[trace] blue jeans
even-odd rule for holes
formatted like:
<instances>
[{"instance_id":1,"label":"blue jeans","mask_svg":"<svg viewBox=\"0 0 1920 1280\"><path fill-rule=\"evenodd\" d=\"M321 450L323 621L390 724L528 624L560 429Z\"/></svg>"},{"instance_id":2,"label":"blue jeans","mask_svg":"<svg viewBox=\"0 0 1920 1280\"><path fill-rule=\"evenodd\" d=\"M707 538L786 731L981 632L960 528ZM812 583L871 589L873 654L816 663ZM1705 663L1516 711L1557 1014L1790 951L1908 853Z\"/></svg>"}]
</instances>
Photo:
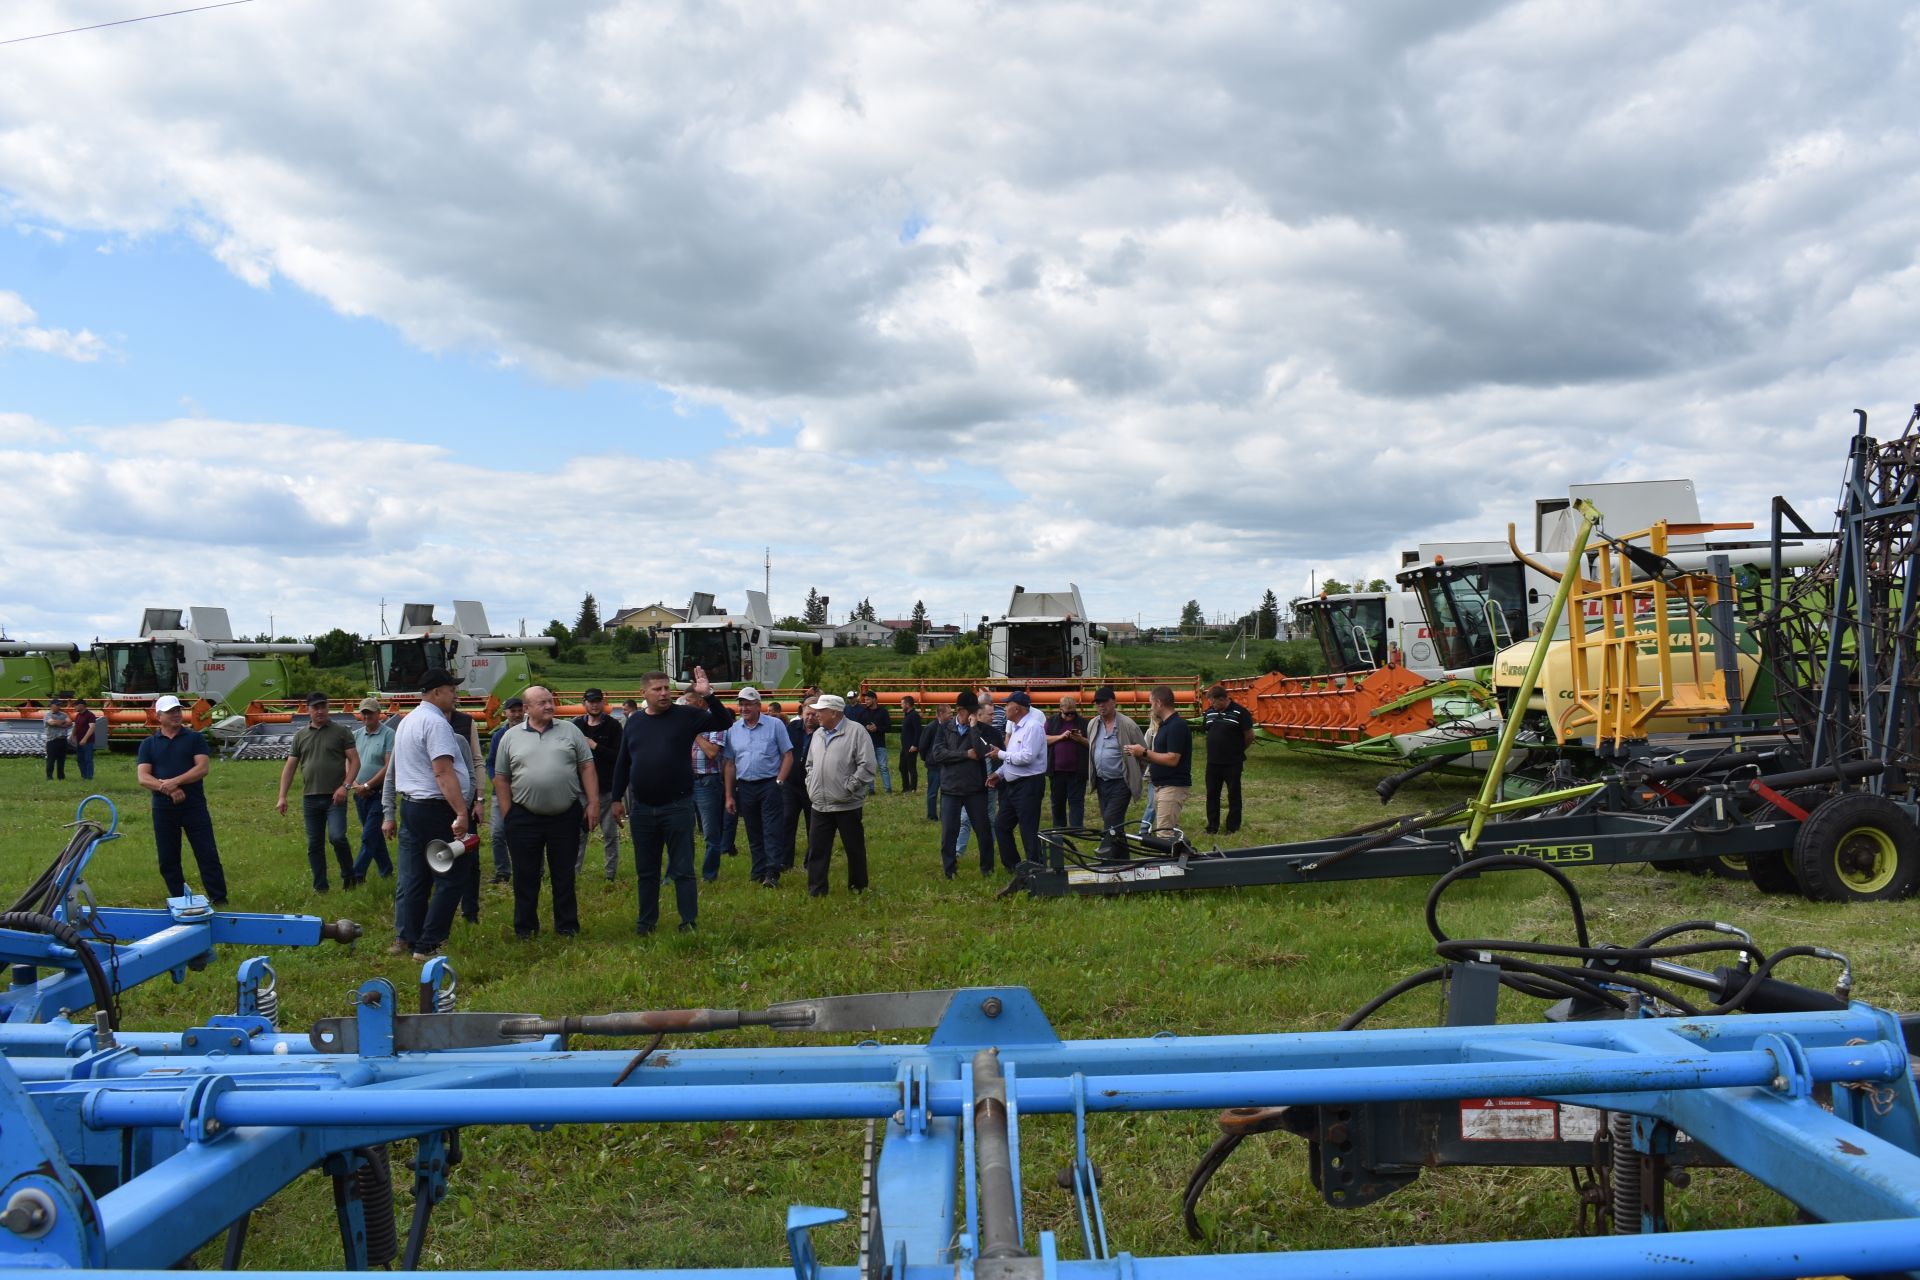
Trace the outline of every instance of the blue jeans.
<instances>
[{"instance_id":1,"label":"blue jeans","mask_svg":"<svg viewBox=\"0 0 1920 1280\"><path fill-rule=\"evenodd\" d=\"M709 882L716 881L727 832L723 778L719 773L695 775L691 802L698 817L705 844L705 855L700 868L702 877Z\"/></svg>"},{"instance_id":2,"label":"blue jeans","mask_svg":"<svg viewBox=\"0 0 1920 1280\"><path fill-rule=\"evenodd\" d=\"M875 794L876 787L884 789L886 794L892 794L887 751L883 743L875 742L876 769L875 782L870 782L869 794Z\"/></svg>"},{"instance_id":3,"label":"blue jeans","mask_svg":"<svg viewBox=\"0 0 1920 1280\"><path fill-rule=\"evenodd\" d=\"M354 879L364 879L370 867L377 864L383 877L392 877L393 868L382 827L384 820L384 806L379 792L369 791L354 796L357 816L361 826L361 838L359 852L351 873Z\"/></svg>"},{"instance_id":4,"label":"blue jeans","mask_svg":"<svg viewBox=\"0 0 1920 1280\"><path fill-rule=\"evenodd\" d=\"M1139 825L1139 833L1143 838L1152 834L1152 828L1154 809L1154 788L1150 779L1143 779L1142 789L1143 815Z\"/></svg>"},{"instance_id":5,"label":"blue jeans","mask_svg":"<svg viewBox=\"0 0 1920 1280\"><path fill-rule=\"evenodd\" d=\"M85 744L74 746L73 751L78 763L81 779L90 780L94 777L94 753L97 745L91 741Z\"/></svg>"},{"instance_id":6,"label":"blue jeans","mask_svg":"<svg viewBox=\"0 0 1920 1280\"><path fill-rule=\"evenodd\" d=\"M939 767L928 764L926 768L927 815L928 821L936 821L940 819L939 808L940 784L941 771Z\"/></svg>"},{"instance_id":7,"label":"blue jeans","mask_svg":"<svg viewBox=\"0 0 1920 1280\"><path fill-rule=\"evenodd\" d=\"M344 802L335 804L331 793L317 795L302 795L302 808L307 845L307 852L314 888L321 891L328 888L326 849L330 844L339 864L343 881L352 881L353 857L346 838L346 808Z\"/></svg>"},{"instance_id":8,"label":"blue jeans","mask_svg":"<svg viewBox=\"0 0 1920 1280\"><path fill-rule=\"evenodd\" d=\"M512 858L496 793L492 803L492 817L491 850L494 878L508 881L512 880Z\"/></svg>"},{"instance_id":9,"label":"blue jeans","mask_svg":"<svg viewBox=\"0 0 1920 1280\"><path fill-rule=\"evenodd\" d=\"M738 816L746 829L752 857L752 878L757 881L777 877L782 867L782 832L785 814L781 785L773 778L755 780L735 780L734 795Z\"/></svg>"},{"instance_id":10,"label":"blue jeans","mask_svg":"<svg viewBox=\"0 0 1920 1280\"><path fill-rule=\"evenodd\" d=\"M638 888L638 930L650 933L658 924L663 849L666 861L666 874L674 883L676 906L682 924L691 927L697 920L698 884L694 874L693 833L694 806L692 797L683 797L665 804L653 805L636 801L629 806Z\"/></svg>"}]
</instances>

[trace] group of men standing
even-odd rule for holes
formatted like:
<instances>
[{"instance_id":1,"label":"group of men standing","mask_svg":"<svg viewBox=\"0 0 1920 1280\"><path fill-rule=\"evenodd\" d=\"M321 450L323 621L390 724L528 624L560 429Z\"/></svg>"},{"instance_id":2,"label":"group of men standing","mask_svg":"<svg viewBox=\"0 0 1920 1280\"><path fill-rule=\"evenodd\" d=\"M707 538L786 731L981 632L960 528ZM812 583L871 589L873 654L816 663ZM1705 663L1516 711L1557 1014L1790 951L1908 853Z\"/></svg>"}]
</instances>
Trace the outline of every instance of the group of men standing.
<instances>
[{"instance_id":1,"label":"group of men standing","mask_svg":"<svg viewBox=\"0 0 1920 1280\"><path fill-rule=\"evenodd\" d=\"M551 884L553 929L563 937L579 932L576 879L595 831L602 837L607 881L617 878L621 826L630 822L638 884L637 935L657 930L663 879L672 881L680 931L696 929L695 822L708 829L707 881L717 878L721 810L746 828L753 880L771 889L795 866L803 828L808 892L825 896L834 845L845 845L849 890L861 893L869 884L863 806L880 778L890 720L870 690L859 709L810 687L791 722L764 713L758 690L739 689L735 716L696 667L691 688L677 697L664 672L643 676L643 699L622 721L611 715L598 688L583 694L584 716L559 720L553 693L538 685L509 700L483 760L475 721L457 709L457 681L444 669L426 673L418 706L394 727L373 697L359 703L357 728L334 720L325 694L310 694L308 723L293 737L275 807L284 815L296 769L314 889L327 892L330 845L345 887L396 874L394 952L425 960L444 946L457 910L478 919L482 769L493 785L495 881L513 886L515 934L525 940L539 933L541 881ZM1038 837L1043 799L1051 792L1053 826L1080 827L1090 788L1110 856L1125 856L1124 830L1132 803L1147 796L1146 830L1166 837L1177 831L1192 787L1193 733L1166 685L1152 689L1147 728L1120 712L1114 689L1102 686L1089 720L1069 694L1048 718L1018 689L997 703L991 690L963 691L922 720L911 697L902 700L902 789L926 766L929 817L940 820L942 872L953 878L969 834L978 834L982 874L1042 857ZM202 786L210 757L204 736L184 726L181 702L167 695L154 704L160 729L142 745L136 775L152 794L159 862L170 893L183 893L181 838L191 843L209 898L223 903L227 890ZM1208 745L1207 828L1230 831L1242 823L1241 771L1253 734L1252 717L1215 684L1203 720ZM346 840L345 800L352 796L363 832L357 858ZM429 864L428 849L437 840L455 851L444 870Z\"/></svg>"}]
</instances>

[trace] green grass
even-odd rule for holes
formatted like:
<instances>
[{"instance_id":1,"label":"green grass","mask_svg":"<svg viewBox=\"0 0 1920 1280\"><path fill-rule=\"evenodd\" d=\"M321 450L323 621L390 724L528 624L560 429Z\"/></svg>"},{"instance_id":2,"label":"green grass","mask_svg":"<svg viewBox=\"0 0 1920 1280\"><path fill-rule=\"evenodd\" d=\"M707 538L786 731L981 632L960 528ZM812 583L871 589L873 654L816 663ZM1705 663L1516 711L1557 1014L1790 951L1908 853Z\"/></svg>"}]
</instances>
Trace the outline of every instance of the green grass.
<instances>
[{"instance_id":1,"label":"green grass","mask_svg":"<svg viewBox=\"0 0 1920 1280\"><path fill-rule=\"evenodd\" d=\"M451 942L464 1008L563 1013L690 1006L749 1007L807 995L999 983L1029 986L1063 1037L1324 1030L1392 980L1428 964L1431 946L1419 917L1427 879L1090 900L995 899L999 881L943 880L921 796L894 796L869 805L873 892L850 898L839 862L834 896L809 901L796 876L775 893L746 884L744 858L727 859L718 886L703 886L700 933L635 939L631 865L610 890L590 874L582 886L583 936L522 946L512 941L505 895L489 891L479 926L458 925ZM800 1202L854 1207L858 1196L859 1124L736 1124L473 1130L427 1250L429 1267L782 1265L785 1207ZM1369 1209L1344 1213L1323 1207L1307 1182L1303 1143L1279 1135L1248 1142L1208 1193L1209 1246L1193 1246L1179 1227L1178 1196L1189 1169L1216 1133L1210 1113L1100 1118L1091 1134L1114 1246L1146 1255L1569 1235L1573 1217L1564 1171L1440 1171ZM236 910L348 914L370 930L361 945L275 953L287 1028L346 1012L349 992L375 974L411 990L419 966L383 955L392 916L388 881L321 898L310 892L299 820L271 810L276 763L217 764L209 788ZM1920 1008L1909 904L1833 907L1759 896L1745 885L1633 867L1578 873L1596 938L1627 942L1661 924L1704 915L1746 925L1768 948L1805 941L1852 953L1861 998L1892 1008ZM1381 815L1366 771L1261 745L1249 769L1247 844L1327 834ZM20 886L56 853L82 784L43 782L38 761L0 760L0 862ZM96 787L123 804L123 839L103 848L89 878L103 903L154 904L161 896L144 799L126 756L101 760ZM1498 876L1460 885L1446 912L1455 934L1566 939L1564 909L1539 876ZM301 1179L256 1216L248 1266L337 1266L329 1187L315 1175ZM1079 1250L1072 1200L1049 1176L1072 1155L1069 1124L1039 1117L1022 1126L1028 1227L1056 1229L1067 1252ZM147 984L124 1000L129 1027L178 1029L230 1008L236 950L181 985ZM1672 1200L1681 1227L1787 1222L1792 1207L1740 1175L1707 1172ZM1425 778L1403 789L1392 811L1427 810L1460 793L1461 783ZM1433 989L1389 1006L1376 1025L1431 1025L1440 1010ZM819 1234L827 1262L852 1260L851 1226ZM1830 970L1797 960L1788 972L1824 986ZM712 1045L769 1043L764 1034L711 1038ZM1515 1002L1507 1017L1532 1016L1535 1006Z\"/></svg>"}]
</instances>

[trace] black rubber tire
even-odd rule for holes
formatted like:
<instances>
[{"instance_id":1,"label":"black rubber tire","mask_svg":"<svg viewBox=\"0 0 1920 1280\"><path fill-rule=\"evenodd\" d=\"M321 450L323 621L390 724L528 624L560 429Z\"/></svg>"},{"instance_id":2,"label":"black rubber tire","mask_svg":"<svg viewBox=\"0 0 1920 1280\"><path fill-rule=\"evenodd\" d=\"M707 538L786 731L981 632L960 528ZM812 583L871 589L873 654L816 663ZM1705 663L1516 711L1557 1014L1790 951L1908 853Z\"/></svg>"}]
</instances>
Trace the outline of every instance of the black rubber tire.
<instances>
[{"instance_id":1,"label":"black rubber tire","mask_svg":"<svg viewBox=\"0 0 1920 1280\"><path fill-rule=\"evenodd\" d=\"M1757 889L1766 894L1800 894L1801 888L1793 868L1792 843L1787 843L1780 849L1747 855L1746 862L1751 881ZM1783 793L1786 799L1807 812L1809 817L1834 793L1818 787L1805 787ZM1763 822L1788 816L1769 802L1761 807L1751 816L1753 822Z\"/></svg>"},{"instance_id":2,"label":"black rubber tire","mask_svg":"<svg viewBox=\"0 0 1920 1280\"><path fill-rule=\"evenodd\" d=\"M1920 881L1920 831L1895 802L1863 792L1836 795L1811 814L1801 827L1794 851L1794 869L1803 893L1813 901L1843 902L1896 900L1910 895Z\"/></svg>"},{"instance_id":3,"label":"black rubber tire","mask_svg":"<svg viewBox=\"0 0 1920 1280\"><path fill-rule=\"evenodd\" d=\"M1706 871L1715 878L1735 881L1746 882L1752 879L1750 868L1751 859L1745 855L1719 855L1703 859Z\"/></svg>"}]
</instances>

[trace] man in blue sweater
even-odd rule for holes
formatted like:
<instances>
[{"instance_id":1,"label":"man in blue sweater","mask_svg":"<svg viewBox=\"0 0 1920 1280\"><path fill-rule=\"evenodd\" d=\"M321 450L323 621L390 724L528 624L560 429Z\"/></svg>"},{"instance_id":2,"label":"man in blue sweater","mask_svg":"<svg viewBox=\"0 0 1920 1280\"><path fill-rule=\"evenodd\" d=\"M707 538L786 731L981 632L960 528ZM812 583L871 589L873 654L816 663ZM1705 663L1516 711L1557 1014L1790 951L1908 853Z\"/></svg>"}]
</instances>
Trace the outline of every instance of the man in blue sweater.
<instances>
[{"instance_id":1,"label":"man in blue sweater","mask_svg":"<svg viewBox=\"0 0 1920 1280\"><path fill-rule=\"evenodd\" d=\"M631 816L638 889L637 935L653 934L658 922L663 847L668 877L673 879L681 933L696 928L698 887L694 869L692 748L695 737L706 730L725 731L735 717L713 693L704 668L695 666L687 703L676 703L667 674L649 671L643 678L642 712L626 719L612 778L616 823Z\"/></svg>"}]
</instances>

